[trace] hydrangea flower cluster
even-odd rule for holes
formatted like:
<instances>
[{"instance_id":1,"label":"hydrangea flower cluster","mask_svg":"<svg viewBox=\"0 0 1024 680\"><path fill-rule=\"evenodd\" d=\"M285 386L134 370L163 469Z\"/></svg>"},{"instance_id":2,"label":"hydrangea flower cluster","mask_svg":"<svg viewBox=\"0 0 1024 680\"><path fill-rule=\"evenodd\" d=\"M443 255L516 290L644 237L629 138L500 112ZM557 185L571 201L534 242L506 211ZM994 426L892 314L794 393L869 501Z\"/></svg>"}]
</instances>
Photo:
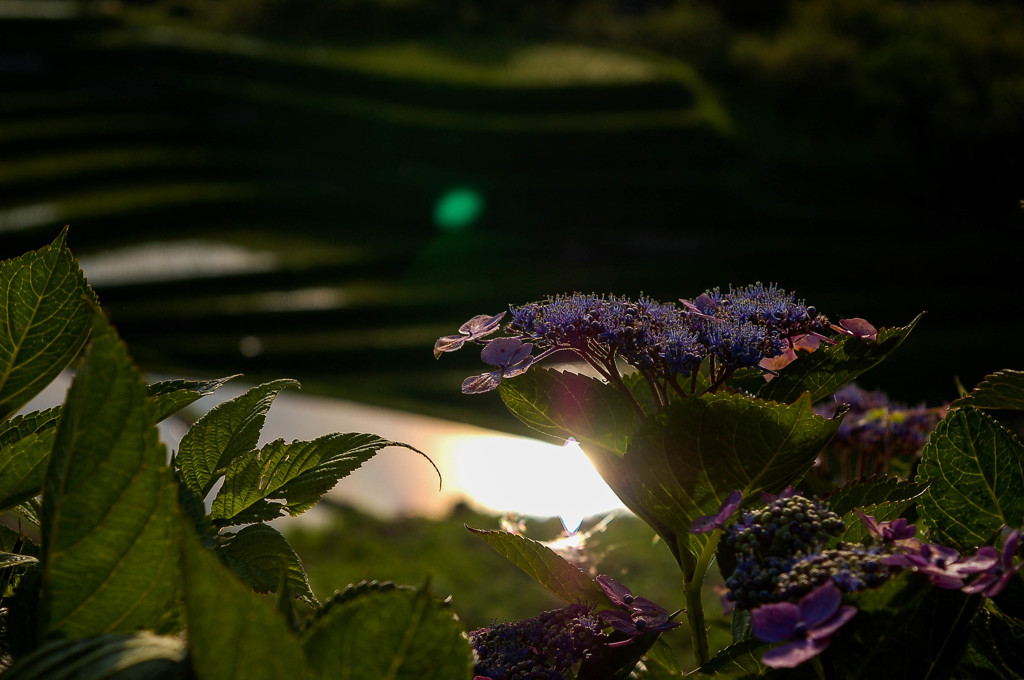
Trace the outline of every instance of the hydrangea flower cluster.
<instances>
[{"instance_id":1,"label":"hydrangea flower cluster","mask_svg":"<svg viewBox=\"0 0 1024 680\"><path fill-rule=\"evenodd\" d=\"M826 566L822 565L817 569L808 568L807 572L787 583L785 592L779 590L780 578L792 570L800 561L817 554L829 539L842 533L845 527L841 518L818 502L794 493L775 499L762 509L745 511L738 522L728 526L724 538L725 544L735 552L737 567L725 583L730 591L726 597L741 609L750 609L760 605L785 600L795 601L812 588L821 584L830 576Z\"/></svg>"},{"instance_id":2,"label":"hydrangea flower cluster","mask_svg":"<svg viewBox=\"0 0 1024 680\"><path fill-rule=\"evenodd\" d=\"M945 415L946 407L928 408L923 405L911 408L890 400L882 391L866 391L853 383L837 391L830 399L814 408L818 414L830 418L845 404L850 408L836 435L819 460L819 472L840 483L867 476L901 471L889 469L894 461L902 461L905 468L918 456L936 425Z\"/></svg>"},{"instance_id":3,"label":"hydrangea flower cluster","mask_svg":"<svg viewBox=\"0 0 1024 680\"><path fill-rule=\"evenodd\" d=\"M490 627L471 632L469 637L476 654L475 674L478 680L564 680L566 671L582 660L607 639L598 616L586 605L574 604L563 608L543 613L536 617L516 622L497 624Z\"/></svg>"},{"instance_id":4,"label":"hydrangea flower cluster","mask_svg":"<svg viewBox=\"0 0 1024 680\"><path fill-rule=\"evenodd\" d=\"M497 330L505 313L494 316L478 315L459 328L459 334L441 337L434 346L435 357L470 343L484 345L483 360L495 368L488 373L466 379L462 392L479 394L496 388L502 379L517 376L534 364L558 352L570 351L594 368L604 378L621 387L620 362L635 368L648 382L658 403L666 403L671 393L692 394L697 387L693 379L687 390L680 381L693 378L706 365L712 391L718 388L741 367L759 367L770 374L793 358L797 349L813 350L821 340L832 342L825 334L831 329L841 334L873 337L874 328L862 320L842 320L839 325L830 325L826 317L776 286L758 283L722 291L716 288L692 299L667 304L642 296L637 300L616 296L577 293L553 296L541 301L510 307L504 337L486 339ZM502 352L487 352L493 343L502 343Z\"/></svg>"},{"instance_id":5,"label":"hydrangea flower cluster","mask_svg":"<svg viewBox=\"0 0 1024 680\"><path fill-rule=\"evenodd\" d=\"M725 527L724 543L734 550L738 566L726 582L726 598L741 609L751 609L753 633L765 642L789 642L766 652L762 661L772 667L793 667L825 650L833 633L853 617L856 608L840 605L842 594L879 586L900 570L910 570L926 575L934 586L995 598L1024 565L1016 560L1022 549L1021 530L1004 530L1002 550L984 545L972 555L963 556L950 547L920 541L916 536L916 528L903 518L883 523L857 509L871 539L870 544L849 545L841 542L834 548L824 549L827 540L844 533L844 521L822 504L788 489L777 497L765 497L766 508L744 511L739 520Z\"/></svg>"}]
</instances>

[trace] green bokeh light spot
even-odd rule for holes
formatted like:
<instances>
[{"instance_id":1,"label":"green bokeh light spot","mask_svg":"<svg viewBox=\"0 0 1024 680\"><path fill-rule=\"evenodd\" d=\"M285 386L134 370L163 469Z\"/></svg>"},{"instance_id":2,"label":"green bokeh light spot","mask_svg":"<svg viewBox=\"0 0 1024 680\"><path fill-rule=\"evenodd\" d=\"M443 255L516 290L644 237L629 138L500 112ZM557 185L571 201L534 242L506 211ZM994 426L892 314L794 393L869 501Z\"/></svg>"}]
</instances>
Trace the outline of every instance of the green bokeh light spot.
<instances>
[{"instance_id":1,"label":"green bokeh light spot","mask_svg":"<svg viewBox=\"0 0 1024 680\"><path fill-rule=\"evenodd\" d=\"M447 231L455 231L467 228L477 219L482 211L484 202L482 197L477 191L463 187L451 189L441 196L436 205L434 213L435 224L440 228Z\"/></svg>"}]
</instances>

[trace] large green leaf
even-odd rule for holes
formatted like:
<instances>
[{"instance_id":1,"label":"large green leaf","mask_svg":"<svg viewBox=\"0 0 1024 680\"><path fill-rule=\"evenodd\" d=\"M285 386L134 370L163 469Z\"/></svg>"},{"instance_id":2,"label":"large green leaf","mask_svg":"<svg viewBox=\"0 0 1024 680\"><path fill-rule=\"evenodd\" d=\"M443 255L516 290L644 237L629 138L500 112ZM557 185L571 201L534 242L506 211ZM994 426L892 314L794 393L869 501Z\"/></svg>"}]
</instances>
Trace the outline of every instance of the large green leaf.
<instances>
[{"instance_id":1,"label":"large green leaf","mask_svg":"<svg viewBox=\"0 0 1024 680\"><path fill-rule=\"evenodd\" d=\"M503 531L474 529L467 526L469 530L483 540L531 577L567 603L586 602L596 606L600 604L608 605L608 601L602 589L576 566L570 563L546 546L529 538Z\"/></svg>"},{"instance_id":2,"label":"large green leaf","mask_svg":"<svg viewBox=\"0 0 1024 680\"><path fill-rule=\"evenodd\" d=\"M927 488L926 484L904 481L891 477L874 477L848 483L823 498L831 510L842 517L846 528L842 535L830 540L830 545L840 542L856 543L861 541L868 536L867 528L854 509L858 509L879 521L891 521L897 518L913 504Z\"/></svg>"},{"instance_id":3,"label":"large green leaf","mask_svg":"<svg viewBox=\"0 0 1024 680\"><path fill-rule=\"evenodd\" d=\"M211 515L214 520L231 520L248 509L269 506L286 511L294 517L311 507L340 480L374 456L379 450L389 446L404 447L424 455L409 445L384 439L375 435L355 433L334 433L309 441L297 441L290 443L278 440L236 459L226 470L224 482L213 503ZM280 499L283 503L275 504L269 499Z\"/></svg>"},{"instance_id":4,"label":"large green leaf","mask_svg":"<svg viewBox=\"0 0 1024 680\"><path fill-rule=\"evenodd\" d=\"M807 394L790 406L739 395L706 394L674 403L640 429L631 443L622 469L638 503L680 537L688 536L691 549L698 552L707 541L706 534L689 534L691 522L699 516L715 514L732 490L741 490L746 498L762 490L777 492L803 475L810 469L818 453L838 429L842 416L826 419L813 413Z\"/></svg>"},{"instance_id":5,"label":"large green leaf","mask_svg":"<svg viewBox=\"0 0 1024 680\"><path fill-rule=\"evenodd\" d=\"M860 678L890 677L911 680L939 680L950 677L967 645L972 619L983 598L966 595L957 590L945 590L931 586L927 578L919 574L905 571L878 588L860 591L847 596L858 611L851 621L833 636L825 661L843 671L843 677Z\"/></svg>"},{"instance_id":6,"label":"large green leaf","mask_svg":"<svg viewBox=\"0 0 1024 680\"><path fill-rule=\"evenodd\" d=\"M563 441L572 435L585 450L590 446L595 446L624 455L631 435L637 424L637 417L628 399L615 388L597 379L573 373L553 370L536 370L500 384L499 392L507 408L526 425L538 431Z\"/></svg>"},{"instance_id":7,"label":"large green leaf","mask_svg":"<svg viewBox=\"0 0 1024 680\"><path fill-rule=\"evenodd\" d=\"M259 593L276 592L282 579L286 577L289 591L295 596L314 605L316 601L298 557L282 534L266 524L253 524L242 529L218 549L217 553L223 563Z\"/></svg>"},{"instance_id":8,"label":"large green leaf","mask_svg":"<svg viewBox=\"0 0 1024 680\"><path fill-rule=\"evenodd\" d=\"M183 640L177 637L160 636L144 631L130 635L117 635L109 634L81 639L55 641L46 644L20 660L4 674L5 680L186 680L184 660L186 648Z\"/></svg>"},{"instance_id":9,"label":"large green leaf","mask_svg":"<svg viewBox=\"0 0 1024 680\"><path fill-rule=\"evenodd\" d=\"M953 402L951 407L964 407L969 406L981 409L1012 410L1024 410L1024 371L1002 370L988 376L969 394Z\"/></svg>"},{"instance_id":10,"label":"large green leaf","mask_svg":"<svg viewBox=\"0 0 1024 680\"><path fill-rule=\"evenodd\" d=\"M189 651L193 669L198 680L223 680L227 678L244 678L248 680L307 680L311 678L300 643L270 600L263 599L233 575L211 551L204 549L191 529L185 529L181 545L185 590L185 605L189 634Z\"/></svg>"},{"instance_id":11,"label":"large green leaf","mask_svg":"<svg viewBox=\"0 0 1024 680\"><path fill-rule=\"evenodd\" d=\"M806 353L780 371L778 376L766 383L757 394L762 398L788 403L796 399L805 392L810 392L812 403L822 399L883 361L901 345L922 317L921 314L905 327L879 330L876 342L849 337L833 345L823 345L813 352Z\"/></svg>"},{"instance_id":12,"label":"large green leaf","mask_svg":"<svg viewBox=\"0 0 1024 680\"><path fill-rule=\"evenodd\" d=\"M76 260L64 244L66 228L50 246L0 263L0 421L17 411L54 379L80 351L90 333L92 309L96 304L95 297L85 280Z\"/></svg>"},{"instance_id":13,"label":"large green leaf","mask_svg":"<svg viewBox=\"0 0 1024 680\"><path fill-rule=\"evenodd\" d=\"M277 395L285 388L300 386L295 380L282 379L256 386L239 396L215 407L194 424L181 440L176 458L176 462L188 487L204 499L219 478L233 461L250 452L256 447L268 411Z\"/></svg>"},{"instance_id":14,"label":"large green leaf","mask_svg":"<svg viewBox=\"0 0 1024 680\"><path fill-rule=\"evenodd\" d=\"M0 424L0 510L8 509L26 501L40 493L54 439L60 409L50 409L45 411L18 416Z\"/></svg>"},{"instance_id":15,"label":"large green leaf","mask_svg":"<svg viewBox=\"0 0 1024 680\"><path fill-rule=\"evenodd\" d=\"M426 588L416 590L401 589L373 590L336 604L323 616L313 623L303 637L303 644L310 666L324 678L343 678L350 680L468 680L474 676L472 651L461 626L450 609L430 595Z\"/></svg>"},{"instance_id":16,"label":"large green leaf","mask_svg":"<svg viewBox=\"0 0 1024 680\"><path fill-rule=\"evenodd\" d=\"M147 393L154 405L155 416L158 422L177 412L201 398L211 394L238 375L234 375L223 378L203 381L197 380L172 380L153 383L147 386Z\"/></svg>"},{"instance_id":17,"label":"large green leaf","mask_svg":"<svg viewBox=\"0 0 1024 680\"><path fill-rule=\"evenodd\" d=\"M971 630L971 644L999 673L1001 678L1014 679L1024 678L1024 622L992 610L982 610L974 620Z\"/></svg>"},{"instance_id":18,"label":"large green leaf","mask_svg":"<svg viewBox=\"0 0 1024 680\"><path fill-rule=\"evenodd\" d=\"M144 385L123 344L102 317L96 313L92 340L83 364L71 386L57 430L56 441L44 485L42 514L43 558L42 614L44 631L68 637L135 631L141 627L158 628L173 609L180 587L177 552L177 494L172 472L166 465L166 451L160 442Z\"/></svg>"},{"instance_id":19,"label":"large green leaf","mask_svg":"<svg viewBox=\"0 0 1024 680\"><path fill-rule=\"evenodd\" d=\"M970 549L989 542L1002 525L1018 528L1024 525L1024 448L1017 437L988 415L971 408L954 410L939 423L922 453L917 479L931 484L918 503L919 511L936 535L960 550Z\"/></svg>"}]
</instances>

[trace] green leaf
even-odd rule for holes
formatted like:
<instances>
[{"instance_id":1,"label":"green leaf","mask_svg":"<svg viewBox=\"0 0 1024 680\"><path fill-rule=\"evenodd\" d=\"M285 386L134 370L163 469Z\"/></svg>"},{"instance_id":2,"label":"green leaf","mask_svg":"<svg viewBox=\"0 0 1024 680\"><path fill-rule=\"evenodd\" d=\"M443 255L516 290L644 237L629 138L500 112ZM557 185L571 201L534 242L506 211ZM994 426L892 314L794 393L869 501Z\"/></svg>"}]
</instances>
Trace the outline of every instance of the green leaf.
<instances>
[{"instance_id":1,"label":"green leaf","mask_svg":"<svg viewBox=\"0 0 1024 680\"><path fill-rule=\"evenodd\" d=\"M436 600L425 589L370 590L361 595L334 605L325 615L314 622L303 637L303 644L310 666L324 678L344 678L351 680L468 680L474 676L472 651L460 624L449 608Z\"/></svg>"},{"instance_id":2,"label":"green leaf","mask_svg":"<svg viewBox=\"0 0 1024 680\"><path fill-rule=\"evenodd\" d=\"M971 407L982 409L1011 410L1024 410L1024 371L1002 370L988 376L969 394L951 403L952 408Z\"/></svg>"},{"instance_id":3,"label":"green leaf","mask_svg":"<svg viewBox=\"0 0 1024 680\"><path fill-rule=\"evenodd\" d=\"M833 512L841 516L846 526L844 533L830 541L829 546L840 542L855 543L860 542L868 536L867 528L854 509L858 508L863 512L879 521L891 521L897 518L921 496L927 488L926 484L903 481L893 477L875 477L848 483L823 498Z\"/></svg>"},{"instance_id":4,"label":"green leaf","mask_svg":"<svg viewBox=\"0 0 1024 680\"><path fill-rule=\"evenodd\" d=\"M812 353L801 353L800 357L780 371L778 376L766 383L757 394L762 398L787 403L792 402L805 392L810 392L812 402L817 402L880 363L895 351L904 341L923 316L923 313L905 327L879 330L876 342L849 337L833 345L823 345Z\"/></svg>"},{"instance_id":5,"label":"green leaf","mask_svg":"<svg viewBox=\"0 0 1024 680\"><path fill-rule=\"evenodd\" d=\"M235 460L226 471L223 485L214 500L211 515L214 520L228 520L266 499L281 499L285 501L284 508L293 516L300 514L311 507L340 480L374 456L379 450L390 446L403 447L424 455L413 447L402 443L386 440L375 435L354 433L334 433L309 441L296 441L289 444L281 440L270 443L257 452L251 452Z\"/></svg>"},{"instance_id":6,"label":"green leaf","mask_svg":"<svg viewBox=\"0 0 1024 680\"><path fill-rule=\"evenodd\" d=\"M15 506L11 510L15 512L28 521L36 526L41 526L42 522L42 505L41 498L37 496Z\"/></svg>"},{"instance_id":7,"label":"green leaf","mask_svg":"<svg viewBox=\"0 0 1024 680\"><path fill-rule=\"evenodd\" d=\"M621 472L629 477L614 483L630 486L637 503L680 537L689 537L689 547L696 554L708 541L707 534L689 534L690 525L697 517L716 514L730 492L740 489L746 498L762 490L777 492L798 479L811 467L818 453L838 429L842 417L826 419L813 413L807 394L789 406L738 395L706 394L673 404L643 426L633 438Z\"/></svg>"},{"instance_id":8,"label":"green leaf","mask_svg":"<svg viewBox=\"0 0 1024 680\"><path fill-rule=\"evenodd\" d=\"M278 613L270 600L262 598L241 582L209 551L203 548L192 530L186 528L181 545L185 590L185 605L189 634L189 650L193 669L198 680L222 680L226 678L244 678L248 680L310 680L311 676L299 641L291 632L284 618Z\"/></svg>"},{"instance_id":9,"label":"green leaf","mask_svg":"<svg viewBox=\"0 0 1024 680\"><path fill-rule=\"evenodd\" d=\"M41 608L44 632L70 637L134 631L142 627L157 628L173 608L179 591L177 548L177 494L171 470L166 466L166 452L159 439L141 377L127 355L127 350L100 314L96 314L92 343L72 384L58 425L53 455L45 479L42 514L43 580Z\"/></svg>"},{"instance_id":10,"label":"green leaf","mask_svg":"<svg viewBox=\"0 0 1024 680\"><path fill-rule=\"evenodd\" d=\"M975 617L971 630L971 646L998 671L1001 678L1024 679L1024 622L990 610L983 610Z\"/></svg>"},{"instance_id":11,"label":"green leaf","mask_svg":"<svg viewBox=\"0 0 1024 680\"><path fill-rule=\"evenodd\" d=\"M131 635L103 635L84 639L51 641L20 660L4 674L5 680L185 680L185 643L178 637L159 636L149 632L144 631Z\"/></svg>"},{"instance_id":12,"label":"green leaf","mask_svg":"<svg viewBox=\"0 0 1024 680\"><path fill-rule=\"evenodd\" d=\"M64 245L66 228L50 246L0 263L0 421L13 414L52 381L77 355L85 343L91 328L92 308L98 305L75 259Z\"/></svg>"},{"instance_id":13,"label":"green leaf","mask_svg":"<svg viewBox=\"0 0 1024 680\"><path fill-rule=\"evenodd\" d=\"M939 423L922 452L917 479L931 484L918 503L919 511L936 535L961 551L989 543L997 531L1005 524L1016 529L1024 525L1024 449L1017 437L989 416L971 408L953 410Z\"/></svg>"},{"instance_id":14,"label":"green leaf","mask_svg":"<svg viewBox=\"0 0 1024 680\"><path fill-rule=\"evenodd\" d=\"M939 680L951 676L967 645L973 616L983 598L966 595L957 590L947 590L933 587L923 575L904 571L879 588L864 590L847 596L858 611L851 621L833 636L826 660L844 671L844 677L860 678L891 677L912 680Z\"/></svg>"},{"instance_id":15,"label":"green leaf","mask_svg":"<svg viewBox=\"0 0 1024 680\"><path fill-rule=\"evenodd\" d=\"M0 510L5 510L18 505L40 494L54 440L60 409L49 410L15 417L0 426Z\"/></svg>"},{"instance_id":16,"label":"green leaf","mask_svg":"<svg viewBox=\"0 0 1024 680\"><path fill-rule=\"evenodd\" d=\"M11 567L25 566L38 563L38 559L28 555L0 552L0 569Z\"/></svg>"},{"instance_id":17,"label":"green leaf","mask_svg":"<svg viewBox=\"0 0 1024 680\"><path fill-rule=\"evenodd\" d=\"M894 477L877 476L850 482L836 489L822 498L832 511L840 515L845 515L854 509L882 503L908 501L918 498L927 488L927 484L904 481Z\"/></svg>"},{"instance_id":18,"label":"green leaf","mask_svg":"<svg viewBox=\"0 0 1024 680\"><path fill-rule=\"evenodd\" d=\"M181 471L185 484L202 498L206 497L216 482L231 463L240 457L251 452L256 447L268 411L279 392L288 387L299 387L299 383L293 380L282 379L256 386L239 396L216 406L194 424L181 440L175 462Z\"/></svg>"},{"instance_id":19,"label":"green leaf","mask_svg":"<svg viewBox=\"0 0 1024 680\"><path fill-rule=\"evenodd\" d=\"M538 431L563 441L572 435L586 451L589 444L624 456L631 433L637 424L636 415L628 399L615 388L597 379L573 373L553 370L537 370L500 383L499 392L507 408L526 425Z\"/></svg>"},{"instance_id":20,"label":"green leaf","mask_svg":"<svg viewBox=\"0 0 1024 680\"><path fill-rule=\"evenodd\" d=\"M578 568L541 543L523 536L502 531L475 529L467 526L468 530L478 536L528 575L567 603L585 602L594 605L609 605L608 600L602 589L589 577Z\"/></svg>"},{"instance_id":21,"label":"green leaf","mask_svg":"<svg viewBox=\"0 0 1024 680\"><path fill-rule=\"evenodd\" d=\"M158 422L163 420L203 397L211 394L228 382L239 375L234 375L222 378L204 381L192 380L174 380L157 382L147 386L147 393L154 406L155 416Z\"/></svg>"},{"instance_id":22,"label":"green leaf","mask_svg":"<svg viewBox=\"0 0 1024 680\"><path fill-rule=\"evenodd\" d=\"M311 604L316 602L300 560L286 539L276 529L264 524L253 524L242 529L216 551L224 564L257 592L262 593L276 592L283 576L287 579L288 588L294 595Z\"/></svg>"},{"instance_id":23,"label":"green leaf","mask_svg":"<svg viewBox=\"0 0 1024 680\"><path fill-rule=\"evenodd\" d=\"M756 638L749 638L739 642L735 643L721 650L699 669L699 674L718 677L733 678L758 677L768 672L767 667L762 664L761 659L764 652L770 645Z\"/></svg>"}]
</instances>

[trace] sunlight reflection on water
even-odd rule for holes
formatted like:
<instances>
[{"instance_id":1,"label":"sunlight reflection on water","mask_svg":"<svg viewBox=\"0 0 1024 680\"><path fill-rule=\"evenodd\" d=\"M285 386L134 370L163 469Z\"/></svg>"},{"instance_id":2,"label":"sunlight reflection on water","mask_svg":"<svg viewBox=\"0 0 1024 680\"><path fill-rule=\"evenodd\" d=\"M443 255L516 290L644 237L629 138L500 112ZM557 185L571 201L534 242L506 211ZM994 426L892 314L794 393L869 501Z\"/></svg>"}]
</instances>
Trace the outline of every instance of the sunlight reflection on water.
<instances>
[{"instance_id":1,"label":"sunlight reflection on water","mask_svg":"<svg viewBox=\"0 0 1024 680\"><path fill-rule=\"evenodd\" d=\"M261 438L261 445L277 439L308 440L333 432L366 432L411 445L430 456L444 479L440 489L434 467L415 453L401 448L387 448L339 483L328 495L330 499L384 518L414 515L443 518L458 502L467 502L475 508L500 514L510 512L537 517L560 517L568 530L574 530L584 518L624 507L595 471L574 440L561 446L434 418L285 390L278 396L269 412ZM243 393L250 385L234 381L185 409L189 418L197 418L217 404ZM64 373L23 410L31 411L62 403L71 377ZM184 421L172 418L161 425L161 438L173 450L186 430ZM315 522L326 517L315 508L298 518L278 520L274 523ZM148 376L148 381L167 380L169 376Z\"/></svg>"}]
</instances>

